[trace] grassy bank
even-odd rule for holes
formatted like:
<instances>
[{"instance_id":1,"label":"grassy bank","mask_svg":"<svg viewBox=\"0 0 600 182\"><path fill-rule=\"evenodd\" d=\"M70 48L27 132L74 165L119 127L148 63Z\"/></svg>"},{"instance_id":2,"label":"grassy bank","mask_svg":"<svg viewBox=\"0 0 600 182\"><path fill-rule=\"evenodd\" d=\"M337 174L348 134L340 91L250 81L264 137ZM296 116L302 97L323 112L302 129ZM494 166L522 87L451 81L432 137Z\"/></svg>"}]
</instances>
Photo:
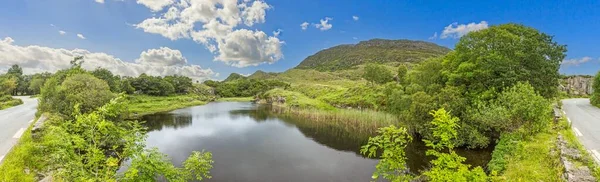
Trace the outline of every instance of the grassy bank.
<instances>
[{"instance_id":1,"label":"grassy bank","mask_svg":"<svg viewBox=\"0 0 600 182\"><path fill-rule=\"evenodd\" d=\"M520 130L515 132L503 135L496 147L492 155L492 159L488 165L488 169L498 176L494 177L494 181L562 181L563 166L560 162L559 154L557 151L556 140L558 135L555 129L549 127L548 129L532 136L523 133L524 131Z\"/></svg>"},{"instance_id":2,"label":"grassy bank","mask_svg":"<svg viewBox=\"0 0 600 182\"><path fill-rule=\"evenodd\" d=\"M252 97L223 97L225 98L221 98L217 99L217 101L228 102L249 102L254 100L254 98Z\"/></svg>"},{"instance_id":3,"label":"grassy bank","mask_svg":"<svg viewBox=\"0 0 600 182\"><path fill-rule=\"evenodd\" d=\"M41 166L45 164L42 162L43 154L40 154L38 149L36 148L37 144L32 140L31 132L32 126L36 123L32 123L28 128L22 135L19 141L12 149L4 158L0 167L0 181L15 181L26 182L35 181L36 177L34 172L27 173L32 170L41 169ZM38 118L34 119L37 121Z\"/></svg>"},{"instance_id":4,"label":"grassy bank","mask_svg":"<svg viewBox=\"0 0 600 182\"><path fill-rule=\"evenodd\" d=\"M160 112L164 112L187 107L206 104L210 99L206 97L190 94L188 95L162 96L135 95L131 95L127 96L127 106L132 117L137 117L149 114Z\"/></svg>"},{"instance_id":5,"label":"grassy bank","mask_svg":"<svg viewBox=\"0 0 600 182\"><path fill-rule=\"evenodd\" d=\"M0 110L1 110L15 106L22 104L23 104L22 100L20 99L13 98L9 95L2 95L4 96L0 96Z\"/></svg>"},{"instance_id":6,"label":"grassy bank","mask_svg":"<svg viewBox=\"0 0 600 182\"><path fill-rule=\"evenodd\" d=\"M560 130L559 131L566 141L568 147L577 149L582 156L578 158L572 159L570 158L569 160L577 165L587 166L591 171L593 176L599 181L600 179L600 166L594 162L593 156L592 156L581 143L572 130L570 126L564 117L561 121Z\"/></svg>"}]
</instances>

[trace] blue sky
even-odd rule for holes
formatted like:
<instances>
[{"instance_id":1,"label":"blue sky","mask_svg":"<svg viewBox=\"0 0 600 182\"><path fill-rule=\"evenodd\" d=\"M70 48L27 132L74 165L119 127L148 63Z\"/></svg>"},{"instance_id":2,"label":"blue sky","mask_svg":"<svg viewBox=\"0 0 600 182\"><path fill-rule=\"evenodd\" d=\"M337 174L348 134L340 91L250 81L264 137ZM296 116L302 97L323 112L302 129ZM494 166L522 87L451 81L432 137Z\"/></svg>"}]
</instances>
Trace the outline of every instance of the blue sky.
<instances>
[{"instance_id":1,"label":"blue sky","mask_svg":"<svg viewBox=\"0 0 600 182\"><path fill-rule=\"evenodd\" d=\"M68 65L66 55L54 56L49 54L69 52L89 54L89 64L93 67L106 65L118 73L133 73L148 72L160 75L176 73L180 70L199 79L208 78L223 79L232 72L250 74L257 70L280 72L295 66L305 58L324 48L376 38L425 40L451 48L459 40L450 36L444 39L440 37L445 28L455 22L454 28L471 23L481 25L482 21L490 26L512 22L527 25L553 36L558 43L568 45L567 64L562 65L561 72L568 74L594 74L600 69L600 36L596 35L600 27L599 1L461 1L457 2L439 1L400 1L306 0L302 1L274 0L261 1L269 8L262 7L265 13L262 17L259 9L253 15L259 19L250 19L251 25L245 23L245 15L241 13L225 13L220 15L220 23L227 24L223 18L239 16L238 21L227 30L211 35L169 38L168 33L148 31L156 25L141 27L142 22L153 17L163 17L171 6L179 9L178 19L169 22L188 20L191 16L185 17L183 11L195 4L199 5L203 2L222 2L218 0L191 0L186 7L178 4L180 0L165 0L175 2L158 8L141 0L105 0L101 3L91 0L59 0L53 1L21 0L17 1L4 1L0 7L0 37L10 49L0 49L0 68L5 68L10 64L21 63L32 72L58 69ZM190 21L191 31L204 29L206 17L199 17L199 12L197 21ZM315 26L327 17L331 18L326 24L331 25L331 29L321 30ZM267 50L257 51L247 50L236 53L237 48L248 48L264 45ZM242 45L228 49L223 48L228 40ZM249 35L259 41L252 44L244 44ZM254 2L239 1L234 3L251 7ZM304 31L300 26L304 21L310 24ZM199 41L195 37L208 38L207 44ZM48 53L27 46L39 46ZM217 48L212 52L207 49L211 44ZM277 37L273 33L279 29L283 30ZM227 6L220 4L213 7L220 9ZM435 33L439 34L436 39L429 39ZM82 34L85 39L78 38L76 34ZM59 65L50 67L48 62ZM168 51L168 55L156 50ZM61 62L52 62L53 57ZM140 56L145 51L148 56Z\"/></svg>"}]
</instances>

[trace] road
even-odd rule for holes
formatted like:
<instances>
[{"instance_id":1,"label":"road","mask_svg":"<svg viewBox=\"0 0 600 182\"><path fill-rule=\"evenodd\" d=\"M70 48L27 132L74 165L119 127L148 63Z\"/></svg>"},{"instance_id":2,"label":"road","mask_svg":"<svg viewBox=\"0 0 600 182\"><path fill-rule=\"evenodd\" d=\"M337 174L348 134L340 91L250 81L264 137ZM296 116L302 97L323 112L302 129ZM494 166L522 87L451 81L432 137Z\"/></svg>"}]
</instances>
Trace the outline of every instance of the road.
<instances>
[{"instance_id":1,"label":"road","mask_svg":"<svg viewBox=\"0 0 600 182\"><path fill-rule=\"evenodd\" d=\"M572 122L572 129L576 135L586 148L586 149L592 153L596 161L600 164L600 109L590 104L589 99L583 98L578 98L576 99L568 99L562 100L563 106L563 110L565 113L569 122Z\"/></svg>"},{"instance_id":2,"label":"road","mask_svg":"<svg viewBox=\"0 0 600 182\"><path fill-rule=\"evenodd\" d=\"M31 98L28 96L20 96L16 98L21 99L24 103L20 105L9 108L8 109L0 110L0 164L4 157L17 142L23 133L28 127L30 122L34 120L38 102L37 98Z\"/></svg>"}]
</instances>

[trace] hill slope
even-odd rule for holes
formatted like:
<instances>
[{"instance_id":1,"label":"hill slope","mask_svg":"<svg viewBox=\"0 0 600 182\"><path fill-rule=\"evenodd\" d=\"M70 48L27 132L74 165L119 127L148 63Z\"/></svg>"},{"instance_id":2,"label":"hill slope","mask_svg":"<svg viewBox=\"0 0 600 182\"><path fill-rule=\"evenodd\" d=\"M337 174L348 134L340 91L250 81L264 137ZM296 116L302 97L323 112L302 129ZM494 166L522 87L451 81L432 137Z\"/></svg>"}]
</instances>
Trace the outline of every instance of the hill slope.
<instances>
[{"instance_id":1,"label":"hill slope","mask_svg":"<svg viewBox=\"0 0 600 182\"><path fill-rule=\"evenodd\" d=\"M368 41L362 41L357 44L351 45L342 45L336 46L320 51L313 55L308 57L304 60L295 68L300 69L315 69L321 71L331 71L348 69L360 64L372 63L389 64L395 66L402 62L417 62L432 57L442 56L450 51L448 48L432 43L421 41L373 39Z\"/></svg>"}]
</instances>

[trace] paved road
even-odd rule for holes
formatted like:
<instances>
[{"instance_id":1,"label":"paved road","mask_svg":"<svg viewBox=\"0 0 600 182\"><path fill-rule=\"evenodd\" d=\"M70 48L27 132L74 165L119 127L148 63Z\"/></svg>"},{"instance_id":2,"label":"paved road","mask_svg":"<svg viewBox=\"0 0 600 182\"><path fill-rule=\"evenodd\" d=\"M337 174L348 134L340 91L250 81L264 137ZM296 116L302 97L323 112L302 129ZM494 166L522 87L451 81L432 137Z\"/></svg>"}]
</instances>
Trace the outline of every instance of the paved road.
<instances>
[{"instance_id":1,"label":"paved road","mask_svg":"<svg viewBox=\"0 0 600 182\"><path fill-rule=\"evenodd\" d=\"M565 113L569 122L572 122L573 131L587 149L595 156L596 162L600 163L600 108L595 107L590 104L589 99L581 98L576 99L567 99L563 100L563 110Z\"/></svg>"},{"instance_id":2,"label":"paved road","mask_svg":"<svg viewBox=\"0 0 600 182\"><path fill-rule=\"evenodd\" d=\"M12 107L4 110L0 110L0 164L4 157L17 142L30 123L35 117L35 113L37 108L38 103L37 98L31 98L27 96L16 97L20 99L25 103L18 106Z\"/></svg>"}]
</instances>

